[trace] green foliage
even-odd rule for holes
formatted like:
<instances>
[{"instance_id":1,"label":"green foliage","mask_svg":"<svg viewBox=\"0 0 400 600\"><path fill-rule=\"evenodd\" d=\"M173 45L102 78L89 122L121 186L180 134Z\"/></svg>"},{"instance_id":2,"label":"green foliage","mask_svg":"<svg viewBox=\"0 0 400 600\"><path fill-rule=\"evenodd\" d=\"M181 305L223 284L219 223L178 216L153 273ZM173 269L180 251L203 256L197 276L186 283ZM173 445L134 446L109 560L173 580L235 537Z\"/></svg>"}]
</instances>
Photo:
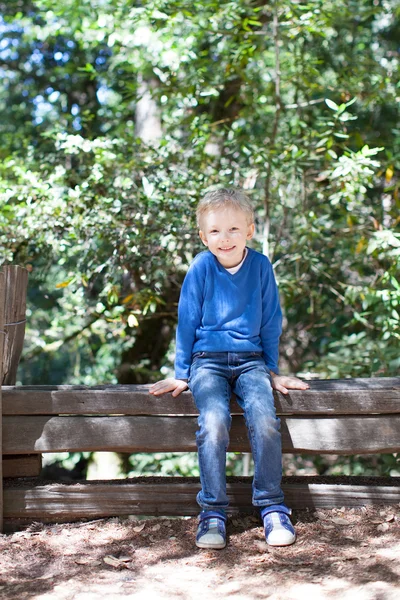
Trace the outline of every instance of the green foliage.
<instances>
[{"instance_id":1,"label":"green foliage","mask_svg":"<svg viewBox=\"0 0 400 600\"><path fill-rule=\"evenodd\" d=\"M158 453L152 454L140 453L130 454L129 459L130 468L127 474L129 477L154 474L160 476L194 476L199 477L198 458L195 452L187 453ZM227 476L238 476L243 475L243 462L241 453L227 452L226 469Z\"/></svg>"},{"instance_id":2,"label":"green foliage","mask_svg":"<svg viewBox=\"0 0 400 600\"><path fill-rule=\"evenodd\" d=\"M194 206L204 190L220 185L243 186L253 199L257 214L255 247L268 253L275 266L285 314L285 328L281 346L282 370L324 377L398 375L400 261L399 178L400 161L398 40L400 33L400 15L396 1L354 0L262 3L245 0L188 2L160 0L136 4L125 0L67 0L58 6L48 0L2 2L2 63L0 136L0 262L24 264L31 271L26 348L20 374L23 383L84 383L152 381L170 368L179 289L189 260L201 249L194 223Z\"/></svg>"}]
</instances>

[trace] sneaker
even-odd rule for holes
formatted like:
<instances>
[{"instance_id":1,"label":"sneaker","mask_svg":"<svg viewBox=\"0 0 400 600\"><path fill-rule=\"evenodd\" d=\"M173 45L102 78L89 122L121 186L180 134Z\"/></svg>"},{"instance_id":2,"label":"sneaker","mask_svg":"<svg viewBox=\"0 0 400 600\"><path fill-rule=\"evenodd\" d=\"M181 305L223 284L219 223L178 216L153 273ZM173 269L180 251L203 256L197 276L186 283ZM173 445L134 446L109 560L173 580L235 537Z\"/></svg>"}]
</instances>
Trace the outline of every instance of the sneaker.
<instances>
[{"instance_id":1,"label":"sneaker","mask_svg":"<svg viewBox=\"0 0 400 600\"><path fill-rule=\"evenodd\" d=\"M290 519L291 510L283 504L278 504L262 508L261 513L261 517L263 521L265 536L267 544L271 546L285 546L293 544L296 539L296 533Z\"/></svg>"},{"instance_id":2,"label":"sneaker","mask_svg":"<svg viewBox=\"0 0 400 600\"><path fill-rule=\"evenodd\" d=\"M199 523L196 536L196 546L200 548L213 549L223 549L226 545L226 516L221 512L209 510L203 510L199 516Z\"/></svg>"}]
</instances>

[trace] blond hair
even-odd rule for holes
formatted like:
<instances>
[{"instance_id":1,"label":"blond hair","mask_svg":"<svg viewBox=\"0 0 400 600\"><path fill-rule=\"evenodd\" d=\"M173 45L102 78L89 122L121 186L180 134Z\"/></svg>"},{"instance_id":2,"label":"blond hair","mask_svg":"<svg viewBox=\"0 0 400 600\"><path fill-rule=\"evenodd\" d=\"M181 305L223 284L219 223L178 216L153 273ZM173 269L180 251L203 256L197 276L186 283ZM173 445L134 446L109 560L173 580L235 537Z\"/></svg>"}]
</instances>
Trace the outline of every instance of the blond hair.
<instances>
[{"instance_id":1,"label":"blond hair","mask_svg":"<svg viewBox=\"0 0 400 600\"><path fill-rule=\"evenodd\" d=\"M242 190L234 188L222 188L208 192L200 201L197 207L196 212L197 224L200 229L201 227L201 218L208 212L223 207L230 207L241 210L246 214L247 224L250 225L254 222L254 210L250 200L246 194Z\"/></svg>"}]
</instances>

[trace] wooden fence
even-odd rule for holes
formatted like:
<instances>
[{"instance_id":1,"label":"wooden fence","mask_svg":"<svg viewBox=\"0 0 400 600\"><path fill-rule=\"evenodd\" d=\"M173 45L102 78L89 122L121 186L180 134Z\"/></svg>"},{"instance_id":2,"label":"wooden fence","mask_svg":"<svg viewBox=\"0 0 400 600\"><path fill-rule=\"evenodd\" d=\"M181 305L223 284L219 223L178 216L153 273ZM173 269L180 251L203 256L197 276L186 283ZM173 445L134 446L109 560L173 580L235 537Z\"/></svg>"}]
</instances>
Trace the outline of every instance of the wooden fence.
<instances>
[{"instance_id":1,"label":"wooden fence","mask_svg":"<svg viewBox=\"0 0 400 600\"><path fill-rule=\"evenodd\" d=\"M119 452L184 452L196 450L195 433L197 426L197 412L190 392L185 392L175 399L169 394L155 398L148 393L148 386L26 386L4 385L2 391L4 473L6 477L4 489L4 516L6 520L17 519L57 521L88 517L135 514L154 515L194 515L198 510L195 499L199 486L199 479L176 477L145 477L107 482L83 482L67 484L45 482L39 478L37 457L46 452L110 451ZM276 393L276 407L281 420L283 451L287 453L328 454L359 454L392 453L400 451L400 378L375 378L320 381L311 381L308 391L295 390L286 396ZM400 503L400 478L365 479L359 478L336 479L309 477L284 478L284 489L287 501L293 508L314 507L355 506L372 503ZM251 508L251 478L230 478L227 484L233 510ZM240 407L232 400L231 451L249 452L246 428ZM0 331L5 329L1 326L1 282L0 278Z\"/></svg>"}]
</instances>

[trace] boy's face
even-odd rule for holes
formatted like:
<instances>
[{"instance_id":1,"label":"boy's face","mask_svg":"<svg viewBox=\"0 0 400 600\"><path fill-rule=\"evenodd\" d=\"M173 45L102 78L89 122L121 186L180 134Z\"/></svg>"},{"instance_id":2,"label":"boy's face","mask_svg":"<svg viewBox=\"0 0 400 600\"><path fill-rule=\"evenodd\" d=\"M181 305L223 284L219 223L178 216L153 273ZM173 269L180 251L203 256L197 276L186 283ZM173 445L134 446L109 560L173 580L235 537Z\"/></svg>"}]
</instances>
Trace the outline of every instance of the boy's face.
<instances>
[{"instance_id":1,"label":"boy's face","mask_svg":"<svg viewBox=\"0 0 400 600\"><path fill-rule=\"evenodd\" d=\"M216 257L221 264L226 268L230 268L236 266L242 261L247 240L251 239L254 234L254 223L248 225L246 213L239 209L231 207L223 207L223 208L212 210L205 213L201 220L201 229L199 233L201 240Z\"/></svg>"}]
</instances>

